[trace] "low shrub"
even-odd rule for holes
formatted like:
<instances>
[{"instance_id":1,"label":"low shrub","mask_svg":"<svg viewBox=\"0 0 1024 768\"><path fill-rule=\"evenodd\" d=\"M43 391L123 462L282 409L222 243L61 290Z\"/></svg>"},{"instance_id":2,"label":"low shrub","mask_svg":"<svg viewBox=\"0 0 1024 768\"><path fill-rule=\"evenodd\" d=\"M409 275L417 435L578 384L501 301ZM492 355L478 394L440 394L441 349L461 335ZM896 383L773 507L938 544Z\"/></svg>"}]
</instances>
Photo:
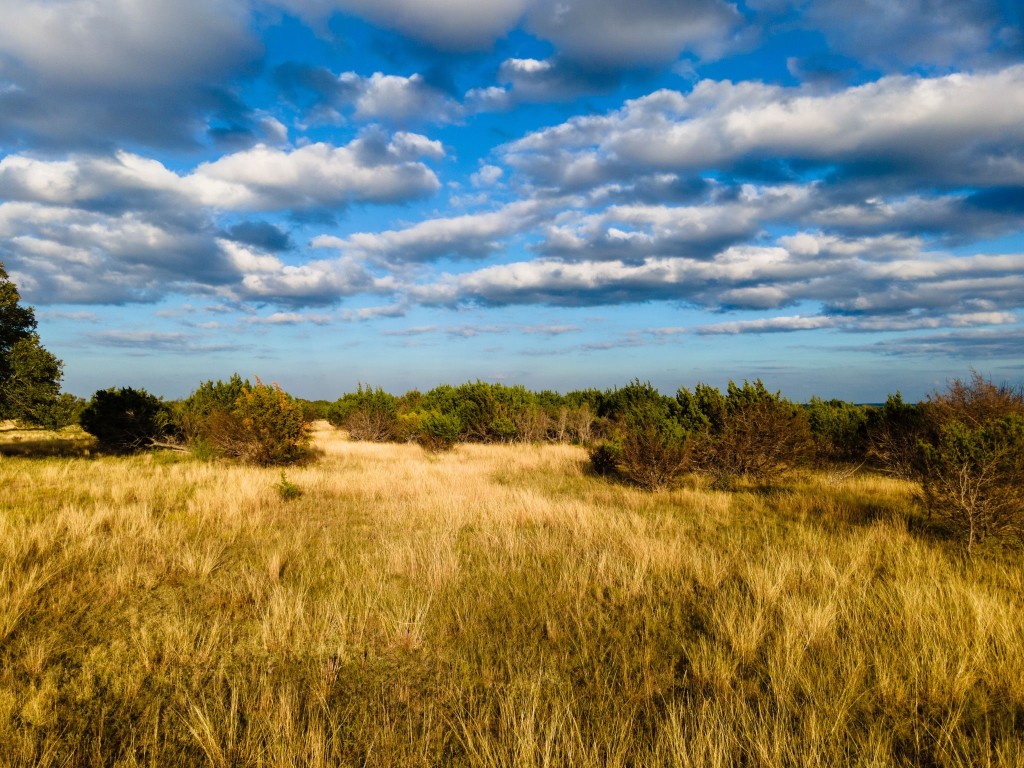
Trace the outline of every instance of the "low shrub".
<instances>
[{"instance_id":1,"label":"low shrub","mask_svg":"<svg viewBox=\"0 0 1024 768\"><path fill-rule=\"evenodd\" d=\"M95 436L103 449L119 453L131 453L155 446L174 438L177 432L169 406L143 389L117 388L97 391L80 415L79 422L85 431Z\"/></svg>"},{"instance_id":2,"label":"low shrub","mask_svg":"<svg viewBox=\"0 0 1024 768\"><path fill-rule=\"evenodd\" d=\"M739 386L730 380L726 395L707 385L698 385L693 393L681 388L677 395L681 411L680 421L693 433L691 451L694 467L717 478L743 477L760 482L768 482L809 460L814 451L807 416L803 409L782 397L780 393L770 393L759 379Z\"/></svg>"},{"instance_id":3,"label":"low shrub","mask_svg":"<svg viewBox=\"0 0 1024 768\"><path fill-rule=\"evenodd\" d=\"M206 382L184 403L182 420L189 442L196 450L259 465L276 465L293 463L307 456L310 437L302 406L275 384L265 385L257 377L254 384L235 375L229 382Z\"/></svg>"},{"instance_id":4,"label":"low shrub","mask_svg":"<svg viewBox=\"0 0 1024 768\"><path fill-rule=\"evenodd\" d=\"M914 467L924 502L930 514L936 516L955 537L965 542L969 553L977 542L988 539L1024 543L1024 393L1004 386L1000 387L974 373L970 381L954 380L944 393L934 393L921 407L924 437L918 441Z\"/></svg>"},{"instance_id":5,"label":"low shrub","mask_svg":"<svg viewBox=\"0 0 1024 768\"><path fill-rule=\"evenodd\" d=\"M433 452L442 452L450 450L459 442L463 429L460 419L454 415L441 413L434 411L424 413L419 423L419 433L416 440L427 450Z\"/></svg>"}]
</instances>

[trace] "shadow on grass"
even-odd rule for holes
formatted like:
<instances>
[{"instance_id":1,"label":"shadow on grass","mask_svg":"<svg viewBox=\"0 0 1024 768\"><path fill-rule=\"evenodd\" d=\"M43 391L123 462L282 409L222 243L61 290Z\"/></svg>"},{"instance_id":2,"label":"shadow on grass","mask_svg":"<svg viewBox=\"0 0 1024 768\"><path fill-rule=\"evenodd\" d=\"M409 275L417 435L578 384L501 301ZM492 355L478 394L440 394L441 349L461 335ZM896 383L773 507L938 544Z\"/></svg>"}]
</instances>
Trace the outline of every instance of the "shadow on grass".
<instances>
[{"instance_id":1,"label":"shadow on grass","mask_svg":"<svg viewBox=\"0 0 1024 768\"><path fill-rule=\"evenodd\" d=\"M51 458L55 457L70 458L81 458L96 455L97 451L94 441L86 439L65 438L49 439L39 439L21 440L6 442L0 442L0 455L4 456L26 458Z\"/></svg>"},{"instance_id":2,"label":"shadow on grass","mask_svg":"<svg viewBox=\"0 0 1024 768\"><path fill-rule=\"evenodd\" d=\"M96 439L81 430L72 429L55 432L42 429L6 428L0 430L0 456L28 458L48 458L57 457L78 458L96 455L98 451Z\"/></svg>"}]
</instances>

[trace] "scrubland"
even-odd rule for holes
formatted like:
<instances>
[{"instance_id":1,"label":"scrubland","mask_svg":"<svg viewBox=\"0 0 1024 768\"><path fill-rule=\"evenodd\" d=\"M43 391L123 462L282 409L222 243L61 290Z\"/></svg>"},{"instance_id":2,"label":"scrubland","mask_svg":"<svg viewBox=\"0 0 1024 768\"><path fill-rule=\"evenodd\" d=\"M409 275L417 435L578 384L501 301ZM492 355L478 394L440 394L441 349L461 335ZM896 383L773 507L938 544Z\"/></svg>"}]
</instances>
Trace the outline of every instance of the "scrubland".
<instances>
[{"instance_id":1,"label":"scrubland","mask_svg":"<svg viewBox=\"0 0 1024 768\"><path fill-rule=\"evenodd\" d=\"M0 466L0 766L755 766L1024 765L1024 564L1018 552L987 549L973 554L931 535L909 483L873 475L794 474L772 486L743 485L721 492L694 476L672 490L651 493L593 477L583 448L564 445L465 445L435 456L414 445L355 443L326 427L316 433L317 461L282 472L161 452L125 457L95 456L74 436L19 451L9 444Z\"/></svg>"}]
</instances>

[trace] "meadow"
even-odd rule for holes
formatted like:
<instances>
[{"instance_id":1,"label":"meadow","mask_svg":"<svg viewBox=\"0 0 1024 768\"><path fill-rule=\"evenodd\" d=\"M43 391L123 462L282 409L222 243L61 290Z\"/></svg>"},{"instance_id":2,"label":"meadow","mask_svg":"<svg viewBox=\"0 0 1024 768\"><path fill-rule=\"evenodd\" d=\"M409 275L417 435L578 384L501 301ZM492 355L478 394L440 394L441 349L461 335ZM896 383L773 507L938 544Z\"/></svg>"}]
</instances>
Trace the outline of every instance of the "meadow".
<instances>
[{"instance_id":1,"label":"meadow","mask_svg":"<svg viewBox=\"0 0 1024 768\"><path fill-rule=\"evenodd\" d=\"M317 460L285 470L250 467L165 451L122 457L96 455L84 435L4 432L0 463L0 766L1024 766L1024 562L1017 551L989 548L973 553L933 535L910 483L875 475L800 471L771 486L744 484L723 492L692 476L673 489L651 493L591 475L585 449L568 445L464 445L436 455L415 445L354 442L322 422L315 435Z\"/></svg>"}]
</instances>

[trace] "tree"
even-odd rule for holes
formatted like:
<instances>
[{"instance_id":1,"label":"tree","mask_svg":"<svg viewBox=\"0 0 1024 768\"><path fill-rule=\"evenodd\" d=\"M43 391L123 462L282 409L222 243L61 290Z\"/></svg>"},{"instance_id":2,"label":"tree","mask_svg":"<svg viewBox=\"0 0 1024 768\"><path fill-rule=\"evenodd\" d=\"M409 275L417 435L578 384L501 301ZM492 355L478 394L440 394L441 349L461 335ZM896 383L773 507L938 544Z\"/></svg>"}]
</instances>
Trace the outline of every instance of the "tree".
<instances>
[{"instance_id":1,"label":"tree","mask_svg":"<svg viewBox=\"0 0 1024 768\"><path fill-rule=\"evenodd\" d=\"M11 419L47 426L64 426L62 416L68 410L57 407L62 373L62 362L42 347L35 331L36 323L33 308L20 305L20 294L0 262L0 418Z\"/></svg>"}]
</instances>

